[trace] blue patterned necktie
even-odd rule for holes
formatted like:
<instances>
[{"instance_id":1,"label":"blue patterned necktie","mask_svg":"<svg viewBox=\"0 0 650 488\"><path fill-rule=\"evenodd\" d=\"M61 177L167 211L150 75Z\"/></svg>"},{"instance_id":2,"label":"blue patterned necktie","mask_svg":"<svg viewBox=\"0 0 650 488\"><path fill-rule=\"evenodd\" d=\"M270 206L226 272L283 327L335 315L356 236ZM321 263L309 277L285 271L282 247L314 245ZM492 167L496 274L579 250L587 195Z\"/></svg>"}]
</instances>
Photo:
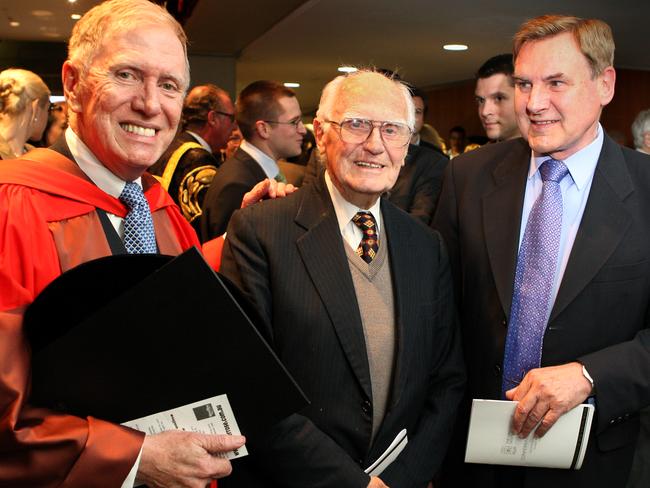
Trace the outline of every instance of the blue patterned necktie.
<instances>
[{"instance_id":1,"label":"blue patterned necktie","mask_svg":"<svg viewBox=\"0 0 650 488\"><path fill-rule=\"evenodd\" d=\"M555 273L557 265L562 224L563 205L560 182L569 171L563 162L552 159L543 162L539 169L543 182L542 192L535 202L529 215L518 256L510 317L505 347L503 372L502 393L518 385L528 371L540 366L544 334L548 319Z\"/></svg>"},{"instance_id":2,"label":"blue patterned necktie","mask_svg":"<svg viewBox=\"0 0 650 488\"><path fill-rule=\"evenodd\" d=\"M149 206L142 189L136 182L127 182L125 187L120 195L119 199L129 210L124 220L124 244L129 254L135 254L156 253L157 249L152 217Z\"/></svg>"},{"instance_id":3,"label":"blue patterned necktie","mask_svg":"<svg viewBox=\"0 0 650 488\"><path fill-rule=\"evenodd\" d=\"M357 212L351 220L359 227L363 234L362 238L356 252L366 263L370 264L375 257L378 251L378 238L376 232L376 222L371 212Z\"/></svg>"}]
</instances>

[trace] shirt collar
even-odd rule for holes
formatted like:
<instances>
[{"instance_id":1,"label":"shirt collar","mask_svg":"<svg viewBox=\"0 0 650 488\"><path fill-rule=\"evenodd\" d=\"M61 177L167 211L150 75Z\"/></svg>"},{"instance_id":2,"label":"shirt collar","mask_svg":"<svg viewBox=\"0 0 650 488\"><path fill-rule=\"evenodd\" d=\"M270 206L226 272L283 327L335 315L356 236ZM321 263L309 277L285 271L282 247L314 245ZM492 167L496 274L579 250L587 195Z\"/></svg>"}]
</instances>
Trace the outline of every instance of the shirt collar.
<instances>
[{"instance_id":1,"label":"shirt collar","mask_svg":"<svg viewBox=\"0 0 650 488\"><path fill-rule=\"evenodd\" d=\"M381 198L378 198L376 202L368 209L362 209L347 201L332 182L328 170L325 173L325 182L333 204L337 219L340 231L343 232L343 230L351 221L357 212L364 211L372 213L375 219L377 227L377 233L379 234L381 230L381 209L380 204Z\"/></svg>"},{"instance_id":2,"label":"shirt collar","mask_svg":"<svg viewBox=\"0 0 650 488\"><path fill-rule=\"evenodd\" d=\"M66 142L74 159L80 168L91 180L96 186L106 193L118 199L127 182L118 177L102 164L72 129L68 127L65 133ZM140 177L135 180L138 185L142 186Z\"/></svg>"},{"instance_id":3,"label":"shirt collar","mask_svg":"<svg viewBox=\"0 0 650 488\"><path fill-rule=\"evenodd\" d=\"M594 172L601 152L604 139L604 132L599 122L597 129L597 136L592 142L580 150L563 161L567 167L576 187L580 190L589 182ZM548 155L537 157L531 154L531 160L528 177L530 179L535 175L543 162L549 159Z\"/></svg>"},{"instance_id":4,"label":"shirt collar","mask_svg":"<svg viewBox=\"0 0 650 488\"><path fill-rule=\"evenodd\" d=\"M274 178L278 174L279 168L275 160L262 151L247 140L243 140L239 148L247 153L258 163L265 173L268 178Z\"/></svg>"},{"instance_id":5,"label":"shirt collar","mask_svg":"<svg viewBox=\"0 0 650 488\"><path fill-rule=\"evenodd\" d=\"M206 150L212 154L213 152L211 147L201 136L194 132L189 130L186 130L186 132L196 139L199 144Z\"/></svg>"}]
</instances>

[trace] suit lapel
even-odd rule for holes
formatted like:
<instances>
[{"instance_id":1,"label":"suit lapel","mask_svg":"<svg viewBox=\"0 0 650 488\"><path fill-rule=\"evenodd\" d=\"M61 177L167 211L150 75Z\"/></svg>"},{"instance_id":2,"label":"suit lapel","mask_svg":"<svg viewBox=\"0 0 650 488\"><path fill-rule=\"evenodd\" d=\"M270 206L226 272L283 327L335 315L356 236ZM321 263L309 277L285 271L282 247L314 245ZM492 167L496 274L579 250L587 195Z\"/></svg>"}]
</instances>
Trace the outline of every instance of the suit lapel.
<instances>
[{"instance_id":1,"label":"suit lapel","mask_svg":"<svg viewBox=\"0 0 650 488\"><path fill-rule=\"evenodd\" d=\"M393 284L393 294L395 298L395 321L397 346L396 351L395 370L393 376L390 400L390 408L394 408L399 401L402 392L408 378L408 367L411 355L409 351L413 351L413 326L416 322L412 314L417 308L417 304L409 302L409 298L417 295L411 292L411 286L417 286L418 280L414 280L411 272L418 269L415 250L410 250L408 243L413 241L410 237L410 230L398 216L396 208L382 199L383 224L385 228L388 241L389 259ZM411 327L406 326L411 323Z\"/></svg>"},{"instance_id":2,"label":"suit lapel","mask_svg":"<svg viewBox=\"0 0 650 488\"><path fill-rule=\"evenodd\" d=\"M326 309L350 365L367 397L372 399L370 375L362 324L354 287L337 220L322 174L318 181L302 190L306 192L296 218L296 223L307 230L297 241L297 246L303 262Z\"/></svg>"},{"instance_id":3,"label":"suit lapel","mask_svg":"<svg viewBox=\"0 0 650 488\"><path fill-rule=\"evenodd\" d=\"M605 138L584 212L551 315L550 320L555 319L592 279L611 255L619 244L631 222L631 218L623 203L624 199L633 191L633 186L625 164L622 152L615 142L605 135Z\"/></svg>"},{"instance_id":4,"label":"suit lapel","mask_svg":"<svg viewBox=\"0 0 650 488\"><path fill-rule=\"evenodd\" d=\"M246 168L252 177L252 181L258 182L263 180L268 177L260 165L253 157L246 152L240 148L238 148L233 157L240 161L242 168Z\"/></svg>"},{"instance_id":5,"label":"suit lapel","mask_svg":"<svg viewBox=\"0 0 650 488\"><path fill-rule=\"evenodd\" d=\"M517 256L520 226L525 187L530 158L530 150L522 138L520 145L514 146L512 151L508 155L493 171L494 185L483 195L483 222L487 251L498 294L502 305L505 316L509 318Z\"/></svg>"}]
</instances>

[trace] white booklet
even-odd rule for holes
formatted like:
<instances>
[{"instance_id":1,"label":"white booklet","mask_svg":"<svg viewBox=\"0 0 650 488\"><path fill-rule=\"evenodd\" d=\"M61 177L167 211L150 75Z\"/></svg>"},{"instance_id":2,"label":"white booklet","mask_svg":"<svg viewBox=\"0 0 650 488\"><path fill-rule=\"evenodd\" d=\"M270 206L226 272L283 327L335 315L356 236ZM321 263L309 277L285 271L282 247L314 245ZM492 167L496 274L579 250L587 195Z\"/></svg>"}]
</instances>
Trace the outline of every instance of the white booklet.
<instances>
[{"instance_id":1,"label":"white booklet","mask_svg":"<svg viewBox=\"0 0 650 488\"><path fill-rule=\"evenodd\" d=\"M122 425L150 434L155 434L170 430L181 430L207 434L217 434L240 435L240 431L228 400L227 395L224 394L207 399L126 422ZM229 460L248 455L245 445L235 450L224 455Z\"/></svg>"},{"instance_id":2,"label":"white booklet","mask_svg":"<svg viewBox=\"0 0 650 488\"><path fill-rule=\"evenodd\" d=\"M402 451L408 442L407 431L403 428L397 435L390 445L374 463L365 469L365 473L371 476L378 476L395 460Z\"/></svg>"},{"instance_id":3,"label":"white booklet","mask_svg":"<svg viewBox=\"0 0 650 488\"><path fill-rule=\"evenodd\" d=\"M534 429L528 437L523 440L511 432L511 424L514 411L517 403L511 401L473 399L465 460L465 462L472 463L574 469L580 469L586 451L594 410L594 405L581 404L560 417L544 436L540 438L534 437Z\"/></svg>"}]
</instances>

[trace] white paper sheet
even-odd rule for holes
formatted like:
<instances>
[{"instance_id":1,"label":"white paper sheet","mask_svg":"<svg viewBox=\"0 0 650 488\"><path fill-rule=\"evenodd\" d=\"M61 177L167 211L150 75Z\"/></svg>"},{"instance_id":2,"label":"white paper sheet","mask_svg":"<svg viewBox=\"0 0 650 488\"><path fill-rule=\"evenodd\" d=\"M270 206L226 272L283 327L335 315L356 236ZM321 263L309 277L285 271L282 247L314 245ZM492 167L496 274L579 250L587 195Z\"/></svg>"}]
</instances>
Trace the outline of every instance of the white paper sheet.
<instances>
[{"instance_id":1,"label":"white paper sheet","mask_svg":"<svg viewBox=\"0 0 650 488\"><path fill-rule=\"evenodd\" d=\"M586 449L595 406L585 404L579 405L559 418L559 419L542 438L534 437L534 430L527 438L522 439L511 433L511 421L517 402L473 399L465 461L472 463L543 467L571 469L580 469Z\"/></svg>"},{"instance_id":2,"label":"white paper sheet","mask_svg":"<svg viewBox=\"0 0 650 488\"><path fill-rule=\"evenodd\" d=\"M123 423L122 425L150 434L155 434L170 430L180 430L208 434L219 434L240 435L240 431L228 400L227 395L224 394L207 399ZM224 454L227 459L233 459L249 455L245 445L233 451Z\"/></svg>"},{"instance_id":3,"label":"white paper sheet","mask_svg":"<svg viewBox=\"0 0 650 488\"><path fill-rule=\"evenodd\" d=\"M365 469L365 472L371 476L378 476L393 462L402 451L408 442L407 431L403 428L397 435L390 445L372 465Z\"/></svg>"}]
</instances>

